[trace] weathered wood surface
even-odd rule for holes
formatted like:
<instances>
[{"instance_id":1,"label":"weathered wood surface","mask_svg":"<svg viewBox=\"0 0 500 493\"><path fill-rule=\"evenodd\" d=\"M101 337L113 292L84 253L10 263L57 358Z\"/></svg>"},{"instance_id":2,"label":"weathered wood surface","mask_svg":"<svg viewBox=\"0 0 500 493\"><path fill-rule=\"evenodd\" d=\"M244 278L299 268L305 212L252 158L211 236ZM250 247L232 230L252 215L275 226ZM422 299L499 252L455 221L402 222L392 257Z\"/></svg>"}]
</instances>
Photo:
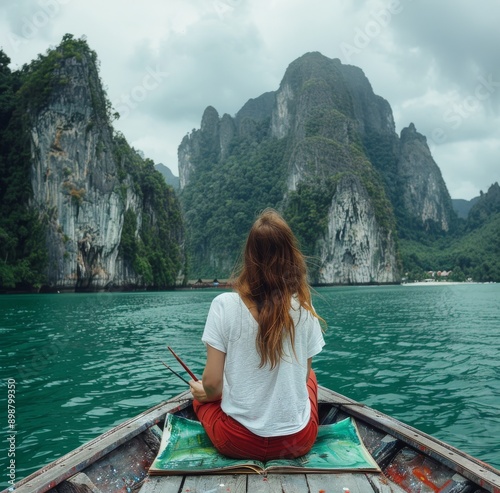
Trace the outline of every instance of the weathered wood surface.
<instances>
[{"instance_id":1,"label":"weathered wood surface","mask_svg":"<svg viewBox=\"0 0 500 493\"><path fill-rule=\"evenodd\" d=\"M264 493L272 493L276 492L285 493L305 493L309 492L305 475L299 474L282 475L280 474L270 474L266 477L259 475L249 475L247 479L248 483L247 488L247 492Z\"/></svg>"},{"instance_id":2,"label":"weathered wood surface","mask_svg":"<svg viewBox=\"0 0 500 493\"><path fill-rule=\"evenodd\" d=\"M146 478L148 469L156 456L159 450L160 441L152 431L148 429L130 440L108 454L100 460L85 469L85 473L90 479L99 489L101 493L113 493L119 491L128 491L136 484L141 482Z\"/></svg>"},{"instance_id":3,"label":"weathered wood surface","mask_svg":"<svg viewBox=\"0 0 500 493\"><path fill-rule=\"evenodd\" d=\"M119 491L150 493L247 493L318 493L321 489L328 493L342 492L342 488L349 488L351 493L403 493L403 489L387 479L393 474L398 455L407 446L425 458L430 470L444 467L449 492L460 493L483 492L500 493L500 471L448 445L397 420L320 386L318 400L323 406L322 416L328 422L350 416L356 419L366 445L376 457L391 466L382 467L386 474L358 473L269 475L265 476L252 474L244 475L147 477L145 471L157 452L159 441L159 430L155 433L155 425L163 421L167 412L178 412L191 418L188 391L131 419L36 472L16 485L17 493L107 493ZM479 487L474 487L463 478L468 478Z\"/></svg>"},{"instance_id":4,"label":"weathered wood surface","mask_svg":"<svg viewBox=\"0 0 500 493\"><path fill-rule=\"evenodd\" d=\"M79 473L58 485L56 489L57 493L102 493L95 485L86 474Z\"/></svg>"},{"instance_id":5,"label":"weathered wood surface","mask_svg":"<svg viewBox=\"0 0 500 493\"><path fill-rule=\"evenodd\" d=\"M198 492L213 493L246 493L246 475L211 475L203 476L186 476L181 492L184 493L194 493Z\"/></svg>"},{"instance_id":6,"label":"weathered wood surface","mask_svg":"<svg viewBox=\"0 0 500 493\"><path fill-rule=\"evenodd\" d=\"M157 476L148 480L141 489L139 493L277 493L317 493L322 490L326 492L342 492L342 488L349 488L351 493L401 493L402 489L390 489L389 484L385 485L382 481L376 480L373 484L382 485L382 489L374 489L368 475L363 473L353 474L271 474L265 476L258 474L250 474L210 476Z\"/></svg>"},{"instance_id":7,"label":"weathered wood surface","mask_svg":"<svg viewBox=\"0 0 500 493\"><path fill-rule=\"evenodd\" d=\"M55 461L16 484L16 493L44 493L54 488L70 477L96 463L121 445L128 442L141 433L163 420L167 412L174 412L188 405L190 393L186 392L175 398L160 404L119 425L93 440Z\"/></svg>"},{"instance_id":8,"label":"weathered wood surface","mask_svg":"<svg viewBox=\"0 0 500 493\"><path fill-rule=\"evenodd\" d=\"M272 474L265 476L256 474L240 475L202 476L155 476L146 480L139 493L317 493L321 491L328 493L342 493L343 488L349 488L350 493L407 493L402 488L389 481L383 474L367 473L338 473L336 474L292 474L288 475ZM459 489L455 491L463 491Z\"/></svg>"},{"instance_id":9,"label":"weathered wood surface","mask_svg":"<svg viewBox=\"0 0 500 493\"><path fill-rule=\"evenodd\" d=\"M478 484L491 493L500 493L500 474L498 470L441 441L391 417L323 387L318 388L318 401L333 402L346 408L346 413L388 433L426 455L435 459L466 478Z\"/></svg>"},{"instance_id":10,"label":"weathered wood surface","mask_svg":"<svg viewBox=\"0 0 500 493\"><path fill-rule=\"evenodd\" d=\"M140 490L140 493L277 493L317 493L322 490L326 493L342 492L344 488L349 488L350 493L404 493L402 489L390 483L382 475L359 473L343 473L341 474L291 474L287 475L277 474L270 474L266 476L255 474L239 475L201 476L187 476L183 477L177 476L157 476L148 479Z\"/></svg>"},{"instance_id":11,"label":"weathered wood surface","mask_svg":"<svg viewBox=\"0 0 500 493\"><path fill-rule=\"evenodd\" d=\"M397 485L391 482L382 474L366 474L367 477L375 492L382 493L407 493Z\"/></svg>"},{"instance_id":12,"label":"weathered wood surface","mask_svg":"<svg viewBox=\"0 0 500 493\"><path fill-rule=\"evenodd\" d=\"M148 478L140 490L140 493L195 493L199 492L208 493L245 493L252 490L247 490L247 479L246 475L199 475L197 476L159 476ZM254 493L258 493L257 489Z\"/></svg>"},{"instance_id":13,"label":"weathered wood surface","mask_svg":"<svg viewBox=\"0 0 500 493\"><path fill-rule=\"evenodd\" d=\"M349 488L350 493L369 493L374 492L372 485L368 480L365 474L361 473L357 473L349 474L341 473L339 474L322 474L308 475L309 491L315 493L321 490L328 492L342 492L344 488Z\"/></svg>"},{"instance_id":14,"label":"weathered wood surface","mask_svg":"<svg viewBox=\"0 0 500 493\"><path fill-rule=\"evenodd\" d=\"M182 476L175 476L163 477L157 476L147 478L139 492L142 493L179 493L182 483L184 479Z\"/></svg>"}]
</instances>

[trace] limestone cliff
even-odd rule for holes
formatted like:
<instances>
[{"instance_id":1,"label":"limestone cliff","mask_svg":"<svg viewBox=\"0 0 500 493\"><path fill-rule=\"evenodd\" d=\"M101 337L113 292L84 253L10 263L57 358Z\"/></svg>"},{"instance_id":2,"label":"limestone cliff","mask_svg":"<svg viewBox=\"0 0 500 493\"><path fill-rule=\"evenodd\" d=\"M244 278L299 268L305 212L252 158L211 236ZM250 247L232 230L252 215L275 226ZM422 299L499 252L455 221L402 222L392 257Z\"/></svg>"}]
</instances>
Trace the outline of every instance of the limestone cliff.
<instances>
[{"instance_id":1,"label":"limestone cliff","mask_svg":"<svg viewBox=\"0 0 500 493\"><path fill-rule=\"evenodd\" d=\"M405 210L409 216L416 219L426 228L434 228L441 231L449 231L453 216L452 202L439 169L432 157L425 137L416 131L415 125L411 123L408 127L402 130L400 141L400 154L398 162L398 174L400 181L402 198Z\"/></svg>"},{"instance_id":2,"label":"limestone cliff","mask_svg":"<svg viewBox=\"0 0 500 493\"><path fill-rule=\"evenodd\" d=\"M185 136L178 150L179 174L181 190L188 183L193 169L193 156L195 160L202 152L210 156L211 162L217 162L222 154L224 154L224 148L231 139L233 134L231 117L226 114L221 122L218 113L212 106L206 108L201 121L201 128ZM220 127L223 126L222 141Z\"/></svg>"},{"instance_id":3,"label":"limestone cliff","mask_svg":"<svg viewBox=\"0 0 500 493\"><path fill-rule=\"evenodd\" d=\"M200 161L213 164L226 159L230 154L230 146L234 139L243 137L254 139L259 122L270 119L275 100L275 92L268 92L257 98L249 100L238 112L234 118L225 113L221 119L216 109L209 105L204 111L201 122L200 129L195 129L184 137L178 149L178 159L180 186L181 190L188 184L195 166L200 167Z\"/></svg>"},{"instance_id":4,"label":"limestone cliff","mask_svg":"<svg viewBox=\"0 0 500 493\"><path fill-rule=\"evenodd\" d=\"M219 228L206 235L193 231L189 247L198 264L213 275L211 268L228 262L227 254L236 259L239 251L225 248L222 239L247 224L259 209L272 205L281 210L301 241L303 248L312 259L311 282L336 284L400 282L400 266L397 238L410 228L428 229L429 223L442 232L450 228L449 196L436 163L432 159L424 138L411 127L399 137L396 133L392 111L388 102L374 92L362 70L316 53L308 53L290 64L277 90L248 101L233 119L227 114L221 119L211 106L204 113L200 130L195 130L179 145L179 163L188 228L207 224L208 210L220 215ZM271 171L275 180L269 186L276 195L259 195L246 184L263 183L262 176ZM227 179L237 170L243 179ZM252 215L246 222L240 219L244 213ZM227 218L219 211L218 207L225 209ZM193 200L202 202L193 207ZM241 201L252 202L247 207ZM239 244L245 240L242 232Z\"/></svg>"},{"instance_id":5,"label":"limestone cliff","mask_svg":"<svg viewBox=\"0 0 500 493\"><path fill-rule=\"evenodd\" d=\"M109 107L99 79L95 57L84 43L69 38L54 52L56 61L52 76L57 81L41 104L30 106L29 120L32 158L31 183L33 191L32 203L47 220L47 244L49 259L47 282L49 289L70 290L92 290L149 287L167 287L174 284L182 263L182 228L179 209L173 191L168 186L155 183L163 180L148 162L144 162L128 145L123 137L115 134L109 122ZM169 225L172 242L161 247L167 252L163 262L170 262L171 273L160 280L154 277L155 268L147 251L149 240L144 237L145 230L155 230L161 218L154 203L169 201L171 221ZM134 222L132 236L126 241L134 243L136 250L126 252L123 248L122 236L125 214L128 210L133 211ZM146 196L146 180L150 189ZM137 253L140 248L144 250L142 256ZM34 69L32 77L39 73Z\"/></svg>"},{"instance_id":6,"label":"limestone cliff","mask_svg":"<svg viewBox=\"0 0 500 493\"><path fill-rule=\"evenodd\" d=\"M385 100L373 94L370 84L359 68L342 66L339 60L330 60L318 53L311 53L300 58L289 66L276 96L276 104L272 116L272 132L277 138L292 134L293 148L288 164L288 194L299 192L300 182L330 183L330 204L323 220L327 227L318 231L312 253L317 259L311 272L313 282L338 284L391 283L399 281L399 276L393 214L380 180L371 162L367 159L361 142L367 128L376 127L385 132L394 132L394 124L389 106ZM384 202L384 216L376 211L380 202Z\"/></svg>"},{"instance_id":7,"label":"limestone cliff","mask_svg":"<svg viewBox=\"0 0 500 493\"><path fill-rule=\"evenodd\" d=\"M328 223L327 230L318 243L319 271L317 275L317 282L321 284L336 284L341 281L345 284L382 283L394 283L398 278L396 263L397 253L392 232L386 233L378 224L375 210L363 184L358 177L351 175L342 178L339 182L328 212Z\"/></svg>"}]
</instances>

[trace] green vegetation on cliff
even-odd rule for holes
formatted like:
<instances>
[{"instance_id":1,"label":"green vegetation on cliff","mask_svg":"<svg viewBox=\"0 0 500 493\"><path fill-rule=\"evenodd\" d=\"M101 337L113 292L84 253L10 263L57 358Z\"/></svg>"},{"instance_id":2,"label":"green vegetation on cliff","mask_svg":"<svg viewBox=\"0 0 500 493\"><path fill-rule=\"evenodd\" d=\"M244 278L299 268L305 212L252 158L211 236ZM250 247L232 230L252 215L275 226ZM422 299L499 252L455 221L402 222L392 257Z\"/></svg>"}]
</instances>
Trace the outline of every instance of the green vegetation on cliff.
<instances>
[{"instance_id":1,"label":"green vegetation on cliff","mask_svg":"<svg viewBox=\"0 0 500 493\"><path fill-rule=\"evenodd\" d=\"M41 54L29 64L25 64L21 69L22 85L19 91L20 104L31 112L36 113L46 106L59 88L66 86L70 82L59 70L64 61L73 59L78 62L85 60L91 65L87 74L92 96L92 106L97 119L105 124L119 116L112 112L112 106L98 78L96 82L90 75L92 71L98 72L98 61L96 52L92 50L84 39L76 39L70 34L65 34L59 46L54 49L48 49L45 55Z\"/></svg>"},{"instance_id":2,"label":"green vegetation on cliff","mask_svg":"<svg viewBox=\"0 0 500 493\"><path fill-rule=\"evenodd\" d=\"M468 216L466 226L467 230L470 231L481 227L491 221L496 215L500 214L500 187L497 181L491 185L486 193L480 192L480 196L470 210Z\"/></svg>"},{"instance_id":3,"label":"green vegetation on cliff","mask_svg":"<svg viewBox=\"0 0 500 493\"><path fill-rule=\"evenodd\" d=\"M316 183L309 180L299 183L296 190L289 193L288 199L285 207L284 214L288 222L298 239L302 250L305 255L309 257L314 256L316 243L321 234L325 232L327 225L328 213L335 190L336 182L335 178L329 178L326 182Z\"/></svg>"},{"instance_id":4,"label":"green vegetation on cliff","mask_svg":"<svg viewBox=\"0 0 500 493\"><path fill-rule=\"evenodd\" d=\"M46 215L33 206L32 175L32 150L30 136L31 126L41 111L49 110L54 103L58 104L59 93L64 90L71 96L71 84L87 85L90 96L91 117L86 129L100 135L102 150L110 153L118 171L119 186L114 190L126 200L129 186L142 202L139 206L140 216L130 208L125 212L124 225L119 252L140 280L140 287L167 288L174 286L178 275L184 267L183 238L183 224L179 202L172 188L167 185L151 160L141 158L128 144L122 134L113 134L111 122L116 116L99 79L97 54L90 49L84 39L76 39L68 33L57 48L51 49L17 72L11 72L8 66L11 60L0 49L0 290L37 290L47 282L48 255L47 228L53 226ZM78 189L64 178L71 174L71 169L65 167L61 193L70 194L80 207L86 206L85 189ZM53 223L57 216L51 215L50 219ZM77 74L68 79L67 73ZM118 224L122 218L113 218ZM76 245L80 238L73 238ZM104 141L109 148L104 150ZM70 72L67 67L76 68ZM86 139L84 133L79 138ZM101 155L97 152L98 162Z\"/></svg>"},{"instance_id":5,"label":"green vegetation on cliff","mask_svg":"<svg viewBox=\"0 0 500 493\"><path fill-rule=\"evenodd\" d=\"M396 223L391 203L388 198L379 174L367 157L361 144L361 140L352 123L346 116L334 109L317 108L309 113L309 118L305 121L306 137L300 145L305 150L304 154L309 156L305 169L308 178L299 183L296 190L288 193L284 214L298 238L306 255L314 256L318 239L326 232L328 213L340 179L347 175L355 175L361 182L371 200L379 228L396 237ZM344 137L350 144L340 144ZM336 134L342 134L337 141Z\"/></svg>"},{"instance_id":6,"label":"green vegetation on cliff","mask_svg":"<svg viewBox=\"0 0 500 493\"><path fill-rule=\"evenodd\" d=\"M482 193L478 200L470 211L467 220L461 222L458 232L437 238L430 236L425 240L401 240L404 267L410 280L421 280L426 278L426 272L442 270L452 271L451 280L461 281L469 278L478 282L500 282L500 186L496 183L491 186L486 194Z\"/></svg>"},{"instance_id":7,"label":"green vegetation on cliff","mask_svg":"<svg viewBox=\"0 0 500 493\"><path fill-rule=\"evenodd\" d=\"M225 278L231 274L252 223L257 213L267 207L274 207L282 199L284 191L284 178L283 158L286 148L286 139L281 140L271 139L258 142L252 137L242 137L233 139L229 158L221 162L214 159L214 149L209 148L200 157L196 164L196 169L182 193L181 198L185 216L188 240L191 247L189 251L190 258L189 273L195 277L216 277ZM217 252L217 258L226 258L228 262L222 263L210 258L210 252Z\"/></svg>"},{"instance_id":8,"label":"green vegetation on cliff","mask_svg":"<svg viewBox=\"0 0 500 493\"><path fill-rule=\"evenodd\" d=\"M76 40L70 35L66 35L58 49L49 49L45 55L41 55L29 65L24 65L20 71L11 72L9 68L10 58L0 49L0 254L0 290L11 289L29 290L40 288L44 283L48 256L45 242L46 218L29 204L33 196L30 177L31 153L29 129L30 123L28 112L34 113L44 108L55 90L68 82L56 74L61 61L71 57L81 57L82 50L90 53L95 61L95 53L91 52L84 41Z\"/></svg>"},{"instance_id":9,"label":"green vegetation on cliff","mask_svg":"<svg viewBox=\"0 0 500 493\"><path fill-rule=\"evenodd\" d=\"M124 258L141 278L143 285L157 289L165 289L175 285L178 273L184 268L183 261L183 255L180 244L182 240L183 224L179 202L172 187L166 184L161 174L155 169L153 160L147 159L142 159L128 144L123 135L117 133L114 138L115 147L114 154L123 177L130 176L134 184L134 191L142 198L144 214L139 225L137 219L137 214L130 208L126 210L120 245L120 252Z\"/></svg>"},{"instance_id":10,"label":"green vegetation on cliff","mask_svg":"<svg viewBox=\"0 0 500 493\"><path fill-rule=\"evenodd\" d=\"M4 52L0 50L0 290L17 288L23 290L41 286L45 278L44 273L47 262L47 253L44 241L44 222L38 216L37 211L28 206L32 195L30 179L30 142L25 119L20 102L18 92L22 84L22 76L17 72L11 72L8 66L10 60Z\"/></svg>"},{"instance_id":11,"label":"green vegetation on cliff","mask_svg":"<svg viewBox=\"0 0 500 493\"><path fill-rule=\"evenodd\" d=\"M339 180L347 176L354 177L359 195L354 201L367 201L373 209L379 234L374 249L392 250L396 227L393 210L378 172L367 157L354 114L356 106L338 60L330 60L316 52L299 58L289 66L278 92L274 96L272 105L260 105L261 98L249 101L238 114L233 127L235 136L227 149L222 148L228 137L228 121L221 120L213 107L206 108L200 128L181 143L180 156L187 156L187 183L181 195L188 233L191 277L225 277L230 274L249 228L257 212L266 207L273 207L281 211L296 234L305 253L311 258L319 253L319 240L325 236L330 211ZM310 270L313 279L317 274L313 257ZM356 204L352 213L356 215Z\"/></svg>"}]
</instances>

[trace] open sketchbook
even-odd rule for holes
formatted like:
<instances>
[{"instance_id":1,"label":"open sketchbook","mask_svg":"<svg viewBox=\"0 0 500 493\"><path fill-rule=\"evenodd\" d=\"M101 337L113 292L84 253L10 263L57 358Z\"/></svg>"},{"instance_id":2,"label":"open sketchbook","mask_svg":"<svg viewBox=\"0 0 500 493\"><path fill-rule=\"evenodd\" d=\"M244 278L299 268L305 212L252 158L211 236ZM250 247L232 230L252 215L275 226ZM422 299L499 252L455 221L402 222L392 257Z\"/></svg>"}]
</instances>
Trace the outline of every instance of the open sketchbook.
<instances>
[{"instance_id":1,"label":"open sketchbook","mask_svg":"<svg viewBox=\"0 0 500 493\"><path fill-rule=\"evenodd\" d=\"M202 474L245 473L318 473L346 471L369 471L380 472L379 467L364 446L360 439L354 422L349 418L333 424L320 426L316 442L309 453L296 459L286 460L274 460L263 463L259 461L232 459L218 453L199 422L168 414L165 421L165 425L159 452L149 470L150 475Z\"/></svg>"}]
</instances>

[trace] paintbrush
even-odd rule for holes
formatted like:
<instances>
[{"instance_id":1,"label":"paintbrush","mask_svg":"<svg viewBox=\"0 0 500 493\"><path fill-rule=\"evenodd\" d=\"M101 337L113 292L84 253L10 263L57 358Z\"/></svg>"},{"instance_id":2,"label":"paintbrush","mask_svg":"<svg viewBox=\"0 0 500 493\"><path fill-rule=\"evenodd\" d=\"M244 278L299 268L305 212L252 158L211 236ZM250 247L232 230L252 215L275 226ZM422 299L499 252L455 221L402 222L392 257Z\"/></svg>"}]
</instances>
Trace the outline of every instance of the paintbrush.
<instances>
[{"instance_id":1,"label":"paintbrush","mask_svg":"<svg viewBox=\"0 0 500 493\"><path fill-rule=\"evenodd\" d=\"M167 346L167 347L172 354L188 373L192 378L194 381L198 381L198 379L185 363L181 360L171 348L172 347Z\"/></svg>"},{"instance_id":2,"label":"paintbrush","mask_svg":"<svg viewBox=\"0 0 500 493\"><path fill-rule=\"evenodd\" d=\"M169 366L162 361L161 362L166 368L183 381L187 384L189 385L189 382L185 379L179 374L175 371Z\"/></svg>"}]
</instances>

